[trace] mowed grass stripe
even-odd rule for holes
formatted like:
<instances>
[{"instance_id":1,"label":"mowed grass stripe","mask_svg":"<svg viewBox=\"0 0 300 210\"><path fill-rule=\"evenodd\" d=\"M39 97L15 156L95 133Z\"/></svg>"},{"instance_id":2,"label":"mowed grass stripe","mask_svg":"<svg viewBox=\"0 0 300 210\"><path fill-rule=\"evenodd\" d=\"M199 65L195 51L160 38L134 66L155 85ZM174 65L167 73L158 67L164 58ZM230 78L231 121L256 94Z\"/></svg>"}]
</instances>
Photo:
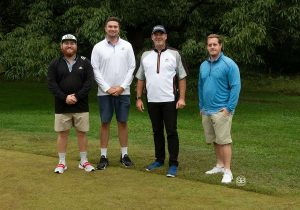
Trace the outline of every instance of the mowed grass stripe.
<instances>
[{"instance_id":1,"label":"mowed grass stripe","mask_svg":"<svg viewBox=\"0 0 300 210\"><path fill-rule=\"evenodd\" d=\"M299 199L297 200L295 196L283 197L271 196L229 188L222 186L211 185L179 178L170 179L156 174L117 167L110 167L103 171L97 171L90 173L78 169L78 161L68 160L68 169L64 174L60 175L53 173L53 163L56 162L56 158L42 155L38 155L0 149L0 160L2 164L2 169L0 173L1 186L0 191L0 203L1 209L224 209L228 208L233 209L295 209L300 208Z\"/></svg>"}]
</instances>

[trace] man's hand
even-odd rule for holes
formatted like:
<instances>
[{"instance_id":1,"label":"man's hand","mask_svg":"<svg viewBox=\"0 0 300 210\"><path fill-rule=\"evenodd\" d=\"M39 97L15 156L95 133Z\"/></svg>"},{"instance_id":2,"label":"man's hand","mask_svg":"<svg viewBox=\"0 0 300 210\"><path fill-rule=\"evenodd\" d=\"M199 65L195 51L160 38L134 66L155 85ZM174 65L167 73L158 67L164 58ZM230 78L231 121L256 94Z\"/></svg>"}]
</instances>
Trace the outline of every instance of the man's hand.
<instances>
[{"instance_id":1,"label":"man's hand","mask_svg":"<svg viewBox=\"0 0 300 210\"><path fill-rule=\"evenodd\" d=\"M140 99L139 98L136 102L136 106L139 111L142 112L144 111L143 101Z\"/></svg>"},{"instance_id":2,"label":"man's hand","mask_svg":"<svg viewBox=\"0 0 300 210\"><path fill-rule=\"evenodd\" d=\"M184 99L179 99L176 104L176 109L181 109L185 107L186 106L185 101Z\"/></svg>"},{"instance_id":3,"label":"man's hand","mask_svg":"<svg viewBox=\"0 0 300 210\"><path fill-rule=\"evenodd\" d=\"M77 103L77 97L76 99L75 94L71 94L69 95L68 95L66 99L66 103L70 105Z\"/></svg>"},{"instance_id":4,"label":"man's hand","mask_svg":"<svg viewBox=\"0 0 300 210\"><path fill-rule=\"evenodd\" d=\"M119 86L113 86L115 87L111 87L107 92L111 95L114 96L118 96L122 94L124 90L125 89Z\"/></svg>"},{"instance_id":5,"label":"man's hand","mask_svg":"<svg viewBox=\"0 0 300 210\"><path fill-rule=\"evenodd\" d=\"M226 108L222 108L220 111L224 113L225 116L229 116L231 114Z\"/></svg>"}]
</instances>

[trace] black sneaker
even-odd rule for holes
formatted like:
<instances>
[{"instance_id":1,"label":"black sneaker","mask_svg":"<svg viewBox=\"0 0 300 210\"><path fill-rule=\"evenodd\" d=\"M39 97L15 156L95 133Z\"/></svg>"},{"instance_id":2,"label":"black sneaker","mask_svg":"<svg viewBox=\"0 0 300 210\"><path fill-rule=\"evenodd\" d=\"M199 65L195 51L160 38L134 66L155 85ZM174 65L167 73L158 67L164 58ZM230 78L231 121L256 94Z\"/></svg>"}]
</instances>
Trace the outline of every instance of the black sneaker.
<instances>
[{"instance_id":1,"label":"black sneaker","mask_svg":"<svg viewBox=\"0 0 300 210\"><path fill-rule=\"evenodd\" d=\"M103 154L100 159L99 163L98 163L96 168L99 170L102 170L107 169L105 168L109 165L108 158L106 158Z\"/></svg>"},{"instance_id":2,"label":"black sneaker","mask_svg":"<svg viewBox=\"0 0 300 210\"><path fill-rule=\"evenodd\" d=\"M134 163L132 162L127 154L126 153L122 159L122 155L121 154L120 162L126 167L130 167L134 165Z\"/></svg>"}]
</instances>

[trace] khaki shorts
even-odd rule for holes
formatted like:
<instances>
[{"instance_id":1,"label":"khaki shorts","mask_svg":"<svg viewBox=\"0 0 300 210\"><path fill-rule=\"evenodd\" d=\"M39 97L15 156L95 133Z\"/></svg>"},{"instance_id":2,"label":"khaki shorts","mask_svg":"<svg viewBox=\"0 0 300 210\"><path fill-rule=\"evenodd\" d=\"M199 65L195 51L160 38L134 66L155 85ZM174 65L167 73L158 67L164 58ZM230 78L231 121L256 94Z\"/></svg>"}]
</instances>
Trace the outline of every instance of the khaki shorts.
<instances>
[{"instance_id":1,"label":"khaki shorts","mask_svg":"<svg viewBox=\"0 0 300 210\"><path fill-rule=\"evenodd\" d=\"M57 132L65 131L71 129L72 126L74 126L78 131L85 132L89 131L89 112L85 112L83 113L69 113L59 114L55 114L55 119L54 130Z\"/></svg>"},{"instance_id":2,"label":"khaki shorts","mask_svg":"<svg viewBox=\"0 0 300 210\"><path fill-rule=\"evenodd\" d=\"M206 142L207 144L215 143L223 145L224 144L228 144L232 143L231 133L232 115L232 114L228 115L224 115L224 112L219 112L209 116L207 115L202 115L202 125L203 125Z\"/></svg>"}]
</instances>

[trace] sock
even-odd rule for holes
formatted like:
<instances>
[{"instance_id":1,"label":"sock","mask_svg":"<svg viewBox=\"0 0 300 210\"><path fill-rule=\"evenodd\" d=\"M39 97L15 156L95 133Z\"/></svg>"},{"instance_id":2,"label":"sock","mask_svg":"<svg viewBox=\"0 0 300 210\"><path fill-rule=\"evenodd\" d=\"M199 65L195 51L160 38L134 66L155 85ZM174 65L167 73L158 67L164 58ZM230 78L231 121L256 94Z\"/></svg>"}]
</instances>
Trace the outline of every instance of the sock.
<instances>
[{"instance_id":1,"label":"sock","mask_svg":"<svg viewBox=\"0 0 300 210\"><path fill-rule=\"evenodd\" d=\"M101 156L104 156L106 159L107 155L107 148L101 148Z\"/></svg>"},{"instance_id":2,"label":"sock","mask_svg":"<svg viewBox=\"0 0 300 210\"><path fill-rule=\"evenodd\" d=\"M128 148L129 147L121 147L122 159L126 153L127 154L128 154L128 150L127 152Z\"/></svg>"},{"instance_id":3,"label":"sock","mask_svg":"<svg viewBox=\"0 0 300 210\"><path fill-rule=\"evenodd\" d=\"M80 152L80 157L81 159L80 163L83 164L88 161L87 158L87 152L86 151L84 152Z\"/></svg>"},{"instance_id":4,"label":"sock","mask_svg":"<svg viewBox=\"0 0 300 210\"><path fill-rule=\"evenodd\" d=\"M216 164L216 167L219 168L223 168L225 167L218 164Z\"/></svg>"},{"instance_id":5,"label":"sock","mask_svg":"<svg viewBox=\"0 0 300 210\"><path fill-rule=\"evenodd\" d=\"M58 153L59 159L59 164L63 164L66 165L65 160L66 153Z\"/></svg>"}]
</instances>

